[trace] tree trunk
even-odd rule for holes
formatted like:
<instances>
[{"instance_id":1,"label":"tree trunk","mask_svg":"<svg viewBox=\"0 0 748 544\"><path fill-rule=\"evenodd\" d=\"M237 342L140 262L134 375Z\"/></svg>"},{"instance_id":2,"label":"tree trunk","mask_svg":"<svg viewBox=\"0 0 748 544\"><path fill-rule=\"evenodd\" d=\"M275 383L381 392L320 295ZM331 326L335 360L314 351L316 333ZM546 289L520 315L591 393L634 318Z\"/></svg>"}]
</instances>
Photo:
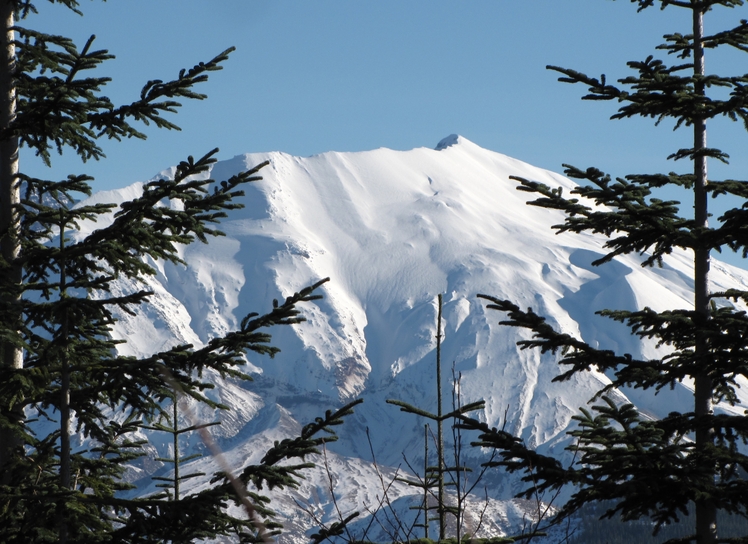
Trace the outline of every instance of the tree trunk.
<instances>
[{"instance_id":1,"label":"tree trunk","mask_svg":"<svg viewBox=\"0 0 748 544\"><path fill-rule=\"evenodd\" d=\"M694 197L694 218L697 228L708 227L707 172L707 157L698 153L707 147L706 119L697 119L694 123L694 172L695 176ZM701 247L694 250L694 302L695 310L705 321L710 319L708 276L710 265L710 249ZM714 544L717 540L716 506L713 500L707 498L696 501L696 526L697 544ZM695 377L694 410L697 418L713 414L713 385L712 380L704 368ZM705 75L704 52L702 41L704 34L703 24L704 8L693 6L693 41L694 75L697 77ZM699 429L696 433L696 451L700 452L714 442L713 429ZM707 362L709 355L705 338L697 333L696 344L696 360L702 364ZM705 92L704 84L697 82L694 91L697 96L703 96Z\"/></svg>"},{"instance_id":2,"label":"tree trunk","mask_svg":"<svg viewBox=\"0 0 748 544\"><path fill-rule=\"evenodd\" d=\"M438 297L436 348L437 384L437 446L438 468L438 502L439 524L439 540L442 541L446 539L446 501L444 485L444 473L445 469L442 412L441 368L441 344L442 294L440 293Z\"/></svg>"},{"instance_id":3,"label":"tree trunk","mask_svg":"<svg viewBox=\"0 0 748 544\"><path fill-rule=\"evenodd\" d=\"M69 326L68 311L64 308L62 318L60 339L63 344L61 351L60 408L60 485L64 493L71 488L71 463L70 422L71 415L70 404L70 376L68 345ZM65 225L62 210L60 216L59 248L62 256L60 264L60 294L61 300L67 297L66 290L67 286L65 248ZM58 503L59 513L60 544L66 544L68 540L68 524L65 500Z\"/></svg>"},{"instance_id":4,"label":"tree trunk","mask_svg":"<svg viewBox=\"0 0 748 544\"><path fill-rule=\"evenodd\" d=\"M424 523L424 538L428 540L429 538L429 522L430 520L428 504L429 506L429 497L428 476L429 473L428 468L428 423L424 427L424 492L423 501Z\"/></svg>"},{"instance_id":5,"label":"tree trunk","mask_svg":"<svg viewBox=\"0 0 748 544\"><path fill-rule=\"evenodd\" d=\"M9 136L8 129L15 118L16 108L16 97L14 79L15 64L14 25L14 12L15 2L8 0L0 0L0 18L5 26L0 33L0 139L0 209L0 254L9 267L3 270L3 281L7 286L19 288L22 278L21 266L15 263L20 253L18 205L20 201L20 186L18 178L18 138ZM13 430L0 428L0 483L9 481L10 474L4 468L20 444ZM19 369L23 367L22 350L16 345L7 341L0 343L0 365L8 368ZM20 289L3 302L20 309ZM8 410L9 406L3 404L5 399L0 399L0 410ZM2 324L12 329L16 324L11 323ZM18 420L22 417L20 411L16 409ZM21 313L17 317L19 323Z\"/></svg>"}]
</instances>

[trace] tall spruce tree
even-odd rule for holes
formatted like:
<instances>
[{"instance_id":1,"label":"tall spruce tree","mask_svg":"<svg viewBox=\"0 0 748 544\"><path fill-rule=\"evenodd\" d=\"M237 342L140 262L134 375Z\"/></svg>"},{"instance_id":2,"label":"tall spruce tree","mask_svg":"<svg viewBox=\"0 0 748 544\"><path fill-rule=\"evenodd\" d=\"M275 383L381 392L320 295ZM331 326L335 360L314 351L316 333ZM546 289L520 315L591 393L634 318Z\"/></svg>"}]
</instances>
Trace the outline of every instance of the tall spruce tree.
<instances>
[{"instance_id":1,"label":"tall spruce tree","mask_svg":"<svg viewBox=\"0 0 748 544\"><path fill-rule=\"evenodd\" d=\"M489 307L509 314L502 324L529 329L533 338L519 342L522 347L562 353L560 381L591 369L604 370L613 380L600 394L604 401L578 415L578 429L572 432L579 449L578 465L568 469L527 449L514 437L473 421L471 426L483 429L482 444L504 448L502 464L511 470L527 471L526 479L534 488L549 489L572 483L577 489L561 513L567 515L590 501L612 501L607 516L620 515L625 521L649 516L658 527L686 514L689 504L695 505L695 535L689 541L705 544L718 542L717 511L748 515L748 458L738 450L748 437L748 417L715 411L716 402L735 403L739 379L748 377L748 317L729 301L748 302L748 291L712 292L709 284L710 252L727 248L747 254L748 205L733 208L709 225L708 198L729 195L744 199L748 197L748 182L708 179L707 164L710 159L727 162L728 154L707 145L707 122L721 115L748 126L748 75L720 76L706 73L705 52L729 47L748 53L748 22L741 19L734 28L708 33L704 30L711 11L743 7L743 0L631 0L641 12L652 7L691 12L691 29L666 35L658 49L679 59L672 65L653 56L628 64L635 74L619 80L617 85L567 68L548 67L562 74L559 81L586 85L589 93L583 99L618 101L621 105L613 120L640 116L663 120L672 119L676 129L689 128L693 142L673 152L669 159L690 161L693 169L683 174L637 174L615 179L592 167L584 170L565 165L567 175L587 183L567 197L558 190L519 177L519 190L540 196L531 205L564 211L566 222L554 227L558 232L592 232L606 235L608 253L593 264L603 266L620 254L646 253L645 266L659 266L666 255L677 249L693 253L693 307L656 312L648 308L633 312L608 310L598 313L629 325L633 334L671 348L670 353L658 359L642 360L589 345L571 336L557 332L531 310L523 311L511 302L484 295ZM693 411L654 421L640 415L632 405L618 406L604 396L607 390L626 385L654 392L681 382L693 384ZM657 199L653 193L669 184L693 191L693 211L677 202Z\"/></svg>"},{"instance_id":2,"label":"tall spruce tree","mask_svg":"<svg viewBox=\"0 0 748 544\"><path fill-rule=\"evenodd\" d=\"M214 226L226 211L240 207L241 185L256 180L264 164L226 180L206 179L216 151L180 162L173 177L146 184L140 196L120 205L73 206L76 200L91 193L90 177L75 174L56 182L24 176L18 161L19 147L25 145L49 166L53 152L75 152L83 161L103 158L100 139L145 138L138 126L144 124L169 129L178 128L163 116L176 111L182 99L203 99L193 88L226 60L230 49L168 81L148 81L135 101L118 107L101 93L109 79L87 75L112 56L93 47L93 37L80 50L71 40L22 27L36 9L26 0L0 0L2 55L0 63L0 453L0 542L185 542L231 534L244 543L265 540L276 528L269 509L260 489L295 485L302 469L312 466L302 459L334 436L332 432L355 402L306 425L299 436L277 443L256 466L241 467L237 477L227 470L215 475L209 488L170 502L165 494L126 500L119 492L128 488L122 477L126 464L142 454L142 444L134 434L159 416L177 393L215 406L205 392L213 386L208 376L249 380L241 370L247 350L272 356L279 350L271 345L267 327L302 322L296 304L320 298L314 292L326 279L274 304L267 314L247 314L238 329L199 347L183 344L142 359L119 356L110 330L118 312L133 312L150 297L142 280L155 273L154 259L180 263L179 246L222 234ZM85 235L76 231L81 222L98 222L100 227ZM231 505L246 506L250 516L235 517L226 510ZM85 450L70 444L73 431L87 438ZM76 0L48 0L78 11ZM122 285L136 286L120 295Z\"/></svg>"}]
</instances>

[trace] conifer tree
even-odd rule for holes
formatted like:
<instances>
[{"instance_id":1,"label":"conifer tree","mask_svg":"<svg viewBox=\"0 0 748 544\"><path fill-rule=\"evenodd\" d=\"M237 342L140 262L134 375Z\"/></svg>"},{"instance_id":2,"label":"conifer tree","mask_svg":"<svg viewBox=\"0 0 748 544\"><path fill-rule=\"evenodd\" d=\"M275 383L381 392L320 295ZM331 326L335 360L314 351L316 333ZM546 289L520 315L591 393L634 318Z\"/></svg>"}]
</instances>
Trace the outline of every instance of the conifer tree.
<instances>
[{"instance_id":1,"label":"conifer tree","mask_svg":"<svg viewBox=\"0 0 748 544\"><path fill-rule=\"evenodd\" d=\"M695 535L690 539L698 544L713 544L718 541L717 510L746 515L748 511L748 459L738 448L748 436L748 418L714 410L717 402L735 404L739 377L748 377L748 316L734 307L733 301L748 302L748 291L713 292L709 284L710 252L727 248L747 254L748 207L729 209L715 224L708 224L708 197L730 196L748 198L748 182L707 178L708 160L728 161L727 153L707 146L707 122L721 115L748 126L748 75L713 76L705 70L705 53L730 47L748 53L748 22L741 20L733 28L709 33L704 30L711 11L743 7L743 0L630 0L642 11L652 8L689 11L692 26L686 32L666 34L658 49L678 58L672 65L653 56L627 64L635 73L614 83L569 69L548 66L562 75L559 81L586 85L586 100L613 100L621 104L613 120L640 116L673 121L676 129L689 128L693 141L670 155L669 159L690 161L693 167L685 173L629 175L614 179L595 168L581 169L566 165L566 175L587 183L567 197L559 191L520 177L518 190L539 195L532 205L561 210L567 215L564 223L553 227L559 232L592 232L606 235L607 254L593 264L603 266L620 254L637 253L645 255L644 266L657 266L675 249L693 253L693 307L657 312L647 308L634 312L607 310L598 313L629 325L633 334L668 347L672 351L658 359L637 360L629 355L593 347L572 336L557 332L530 309L524 311L511 302L483 295L491 308L508 313L502 324L529 329L533 338L519 342L521 347L561 353L562 374L556 379L565 380L578 373L598 369L612 377L612 383L601 392L601 402L577 416L578 465L564 470L555 460L538 455L507 434L472 421L473 428L483 428L482 443L504 448L503 464L511 470L537 471L529 491L573 484L577 490L562 512L567 515L584 504L595 501L612 501L607 514L629 520L650 517L658 527L684 516L690 503L695 506ZM693 383L693 413L673 413L661 420L649 420L630 405L618 406L604 395L615 387L629 386L654 392L681 382ZM693 205L655 199L654 192L668 184L692 190Z\"/></svg>"},{"instance_id":2,"label":"conifer tree","mask_svg":"<svg viewBox=\"0 0 748 544\"><path fill-rule=\"evenodd\" d=\"M78 174L53 182L24 175L18 161L19 146L25 145L49 166L54 152L75 152L83 161L103 158L100 139L144 138L140 125L177 129L164 115L178 110L181 100L206 98L193 89L226 60L231 49L166 81L148 81L132 104L114 105L102 92L109 79L88 75L112 55L94 48L92 37L80 49L69 39L21 27L35 9L27 0L0 0L2 55L0 62L0 511L0 542L187 542L231 534L244 543L265 540L276 528L269 507L261 489L296 485L301 470L312 466L303 459L335 436L332 430L351 410L353 403L305 425L300 436L277 443L257 466L242 467L237 478L227 469L216 475L208 489L169 502L164 495L127 500L119 493L131 487L122 478L126 465L142 454L142 444L134 434L163 413L175 391L208 404L209 375L241 380L250 378L242 372L246 351L273 356L279 349L271 345L267 327L302 322L296 304L315 300L324 279L275 304L266 314L247 314L238 329L198 347L182 344L142 359L120 356L110 330L118 312L134 312L150 295L142 280L155 273L154 260L180 263L179 246L221 235L215 226L228 210L237 209L242 185L258 179L263 164L225 180L206 179L216 151L180 162L172 178L147 183L139 197L119 205L73 205L91 192L91 178ZM247 506L253 516L237 519L225 510L231 504ZM87 439L87 449L76 449L70 442L73 431ZM85 235L77 230L83 222L97 222L98 228ZM77 0L48 0L78 11ZM116 285L133 285L132 291L114 295Z\"/></svg>"},{"instance_id":3,"label":"conifer tree","mask_svg":"<svg viewBox=\"0 0 748 544\"><path fill-rule=\"evenodd\" d=\"M176 501L180 500L180 488L181 482L188 479L205 475L204 473L196 472L185 474L180 473L181 467L189 461L203 456L199 453L195 453L184 456L180 455L180 436L186 433L192 433L216 425L220 425L220 421L194 424L184 427L180 427L179 397L177 392L173 390L171 398L172 407L171 414L164 417L164 421L158 421L152 425L143 426L145 429L161 431L172 435L171 449L173 457L156 458L157 461L173 466L173 473L171 477L165 476L156 477L152 479L164 482L155 486L167 489L167 496Z\"/></svg>"},{"instance_id":4,"label":"conifer tree","mask_svg":"<svg viewBox=\"0 0 748 544\"><path fill-rule=\"evenodd\" d=\"M443 422L476 410L483 409L485 401L476 401L463 406L456 402L449 414L443 414L441 372L442 309L443 298L441 292L437 298L436 370L437 400L437 414L432 413L399 400L387 400L386 402L400 407L401 411L421 416L436 423L437 427L436 448L437 452L437 466L428 466L427 461L422 485L405 479L406 483L423 487L425 494L431 486L437 488L437 506L433 509L437 510L439 526L439 541L445 540L447 531L447 514L453 514L457 519L457 527L458 539L462 524L463 514L460 493L459 485L454 482L460 482L460 473L469 469L460 464L459 455L455 454L455 466L447 466L445 459L445 451L443 433ZM449 484L445 480L445 476L450 474L454 477L452 482L457 488L457 494L460 502L457 508L447 505L446 488ZM425 498L423 508L424 514L425 538L428 538L429 505ZM461 444L455 444L454 448L459 448Z\"/></svg>"}]
</instances>

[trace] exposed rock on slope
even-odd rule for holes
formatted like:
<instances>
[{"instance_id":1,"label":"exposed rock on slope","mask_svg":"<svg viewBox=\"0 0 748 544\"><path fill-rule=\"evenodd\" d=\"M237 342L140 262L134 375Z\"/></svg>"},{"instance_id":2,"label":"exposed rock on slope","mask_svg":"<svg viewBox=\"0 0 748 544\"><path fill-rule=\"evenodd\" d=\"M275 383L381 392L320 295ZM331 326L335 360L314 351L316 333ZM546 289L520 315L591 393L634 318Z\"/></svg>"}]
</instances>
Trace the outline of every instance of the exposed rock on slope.
<instances>
[{"instance_id":1,"label":"exposed rock on slope","mask_svg":"<svg viewBox=\"0 0 748 544\"><path fill-rule=\"evenodd\" d=\"M318 412L360 395L367 400L340 433L340 441L334 445L335 467L350 473L357 462L361 490L350 491L351 506L361 508L380 488L368 465L371 458L364 430L368 428L379 463L399 466L404 451L415 463L422 450L422 422L384 403L390 397L435 410L434 347L437 293L444 293L443 362L461 376L462 402L486 399L484 417L491 425L504 425L532 445L562 457L571 418L608 381L604 375L592 372L560 384L552 381L559 372L553 356L517 350L518 331L496 325L501 315L487 312L475 294L486 293L529 306L559 328L592 343L639 357L654 355L656 347L640 343L625 327L593 314L602 308L682 308L691 306L690 256L681 253L666 257L663 268L644 269L638 256L624 256L601 268L589 264L603 253L601 239L587 235L557 235L549 228L563 220L557 213L525 205L526 194L517 191L510 175L522 176L570 191L575 185L564 177L480 147L454 134L433 149L421 148L403 152L383 149L359 153L329 153L303 158L277 153L243 155L215 164L210 176L219 181L268 159L262 180L246 188L245 208L232 213L221 228L228 236L184 248L186 267L158 264L159 273L150 284L156 294L147 310L136 317L124 316L115 331L130 341L122 348L135 355L146 354L177 342L200 343L235 326L247 312L268 310L272 301L328 275L323 301L303 308L307 323L273 330L273 343L283 350L274 360L249 355L249 367L257 380L246 390L233 386L215 392L232 409L221 432L229 455L242 460L269 437L314 417ZM620 392L653 416L690 408L690 386L686 384L654 397ZM748 285L748 273L715 261L712 275L715 290ZM310 500L325 487L323 474L311 478L298 492L300 500ZM98 201L119 201L140 189L138 185L93 196ZM517 490L510 480L499 479L489 493L506 500ZM451 399L449 379L445 381L445 399ZM292 503L282 508L292 518Z\"/></svg>"}]
</instances>

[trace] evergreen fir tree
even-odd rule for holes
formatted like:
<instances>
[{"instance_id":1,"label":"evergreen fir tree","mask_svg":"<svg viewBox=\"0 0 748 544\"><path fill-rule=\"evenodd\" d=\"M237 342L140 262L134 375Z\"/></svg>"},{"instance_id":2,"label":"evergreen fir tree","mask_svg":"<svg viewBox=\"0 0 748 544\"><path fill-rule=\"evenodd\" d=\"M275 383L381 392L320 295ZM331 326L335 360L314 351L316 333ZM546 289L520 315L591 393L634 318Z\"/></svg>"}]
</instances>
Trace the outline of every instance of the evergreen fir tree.
<instances>
[{"instance_id":1,"label":"evergreen fir tree","mask_svg":"<svg viewBox=\"0 0 748 544\"><path fill-rule=\"evenodd\" d=\"M676 128L690 127L694 143L673 152L669 159L692 161L693 170L680 174L635 174L614 180L594 167L583 170L566 165L566 175L588 183L566 197L558 190L518 177L520 190L540 196L529 204L565 211L565 223L553 227L559 232L592 232L606 235L608 253L593 264L602 265L621 254L646 253L645 266L658 266L670 252L679 249L693 252L693 308L656 312L648 308L633 312L605 310L600 314L629 325L633 334L671 348L672 352L658 359L643 360L593 347L569 335L556 332L532 310L523 311L511 302L484 295L489 307L509 314L503 324L529 329L533 338L519 342L522 347L562 353L560 381L594 368L606 372L613 380L600 394L603 401L577 416L578 464L567 471L554 460L537 455L512 436L473 421L471 426L483 429L482 443L504 449L502 464L511 470L534 471L536 475L526 477L532 488L549 489L572 483L577 489L561 514L567 515L588 502L610 501L605 515L631 520L649 517L658 526L676 521L693 503L696 517L695 535L689 541L712 544L718 541L717 511L744 515L748 514L748 457L739 452L739 445L748 438L748 418L715 411L716 402L736 403L737 379L748 376L748 317L730 301L748 302L748 291L712 292L709 287L710 252L725 248L748 253L748 209L745 205L726 212L715 226L708 223L708 197L727 195L748 198L748 182L707 179L707 162L711 159L727 162L727 153L707 146L707 122L722 115L748 126L748 75L720 76L705 73L705 51L730 47L748 53L748 22L742 20L733 28L710 34L703 29L711 11L741 7L743 0L631 0L641 11L657 6L664 10L688 10L693 24L688 32L667 34L659 49L680 59L673 65L652 56L628 65L635 73L614 84L566 68L548 67L562 74L560 81L588 86L587 100L614 100L622 104L613 119L641 116L661 120L672 119ZM632 405L618 406L604 396L607 391L624 385L654 392L684 381L694 383L694 412L674 413L656 422L640 415ZM657 200L652 193L669 184L693 191L693 215L674 201Z\"/></svg>"},{"instance_id":2,"label":"evergreen fir tree","mask_svg":"<svg viewBox=\"0 0 748 544\"><path fill-rule=\"evenodd\" d=\"M227 379L250 379L241 370L247 350L272 356L275 352L267 327L302 322L296 304L320 298L315 292L325 279L279 302L266 315L248 314L238 329L199 347L180 345L142 359L118 355L110 330L118 312L134 312L151 294L143 287L115 297L112 290L119 279L141 287L144 278L155 273L154 259L180 263L178 246L222 234L214 226L227 211L241 206L233 200L242 195L241 186L258 178L263 164L226 180L199 179L213 165L215 150L196 160L190 157L178 165L173 178L147 183L140 196L118 207L102 204L73 207L76 200L92 192L87 175L71 175L57 182L24 176L18 165L19 146L26 145L49 166L53 152L75 152L83 161L103 158L99 139L145 138L138 124L170 129L178 128L163 115L175 112L182 99L203 99L193 88L226 60L230 49L168 81L148 81L136 101L116 107L101 92L108 79L87 75L112 56L93 47L93 37L80 49L68 38L40 33L15 24L35 12L28 0L0 0L2 55L0 62L0 397L0 541L5 543L62 542L185 542L231 534L243 542L262 541L278 529L261 489L296 485L301 470L312 466L303 459L335 436L332 430L350 412L354 402L305 426L300 436L277 443L257 466L243 467L237 478L228 469L215 476L209 489L170 502L164 495L127 500L119 493L130 487L121 479L127 463L142 455L142 443L133 438L135 432L161 416L175 389L199 402L208 402L209 373ZM72 430L87 438L88 450L75 450L71 444ZM237 519L226 511L230 504L247 507L251 516ZM81 222L102 221L99 228L84 236L76 231ZM76 0L49 0L77 11Z\"/></svg>"},{"instance_id":3,"label":"evergreen fir tree","mask_svg":"<svg viewBox=\"0 0 748 544\"><path fill-rule=\"evenodd\" d=\"M172 441L171 445L172 457L156 458L156 460L173 466L173 473L171 477L165 476L154 477L153 479L164 482L155 486L167 489L167 496L173 500L180 501L180 488L181 482L188 479L205 475L205 473L195 472L188 474L181 474L180 468L189 461L203 456L199 453L195 453L184 456L180 455L180 438L182 434L195 432L216 425L220 425L220 421L190 425L186 427L180 427L179 394L174 390L171 399L172 407L171 415L165 416L165 421L158 421L152 425L144 426L145 429L165 432L172 435Z\"/></svg>"},{"instance_id":4,"label":"evergreen fir tree","mask_svg":"<svg viewBox=\"0 0 748 544\"><path fill-rule=\"evenodd\" d=\"M463 406L456 402L451 412L444 415L442 401L441 366L442 312L443 296L439 294L437 300L436 368L437 402L437 413L434 414L405 402L397 400L387 400L386 402L400 407L401 411L421 416L436 423L437 427L436 448L437 452L437 466L429 466L426 459L426 466L422 483L404 479L406 483L424 488L424 499L423 510L424 514L425 538L428 538L428 530L429 510L434 508L438 513L439 531L439 541L445 540L447 531L447 515L450 514L456 517L457 537L459 541L463 518L461 490L459 486L460 474L469 469L461 465L461 461L457 452L461 444L455 444L455 465L450 467L446 465L443 431L443 422L476 410L483 409L485 401L476 401ZM451 484L457 487L458 505L454 507L448 504L446 496L446 487L451 483L444 480L447 475L453 476ZM433 487L437 488L436 507L432 508L428 506L427 494L429 489Z\"/></svg>"}]
</instances>

